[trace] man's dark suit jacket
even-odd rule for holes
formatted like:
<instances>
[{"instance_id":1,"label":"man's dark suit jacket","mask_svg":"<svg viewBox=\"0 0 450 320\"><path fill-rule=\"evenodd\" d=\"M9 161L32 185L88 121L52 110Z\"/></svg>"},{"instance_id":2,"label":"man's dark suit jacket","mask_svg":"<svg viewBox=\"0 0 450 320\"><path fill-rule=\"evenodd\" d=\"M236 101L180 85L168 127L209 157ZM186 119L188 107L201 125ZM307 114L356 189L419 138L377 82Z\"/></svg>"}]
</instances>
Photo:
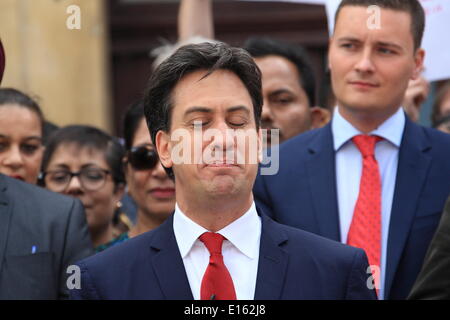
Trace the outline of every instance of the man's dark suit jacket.
<instances>
[{"instance_id":1,"label":"man's dark suit jacket","mask_svg":"<svg viewBox=\"0 0 450 320\"><path fill-rule=\"evenodd\" d=\"M420 273L409 298L412 299L431 299L450 300L450 199L449 197L446 206L436 233L432 241L426 256L423 268Z\"/></svg>"},{"instance_id":2,"label":"man's dark suit jacket","mask_svg":"<svg viewBox=\"0 0 450 320\"><path fill-rule=\"evenodd\" d=\"M439 222L446 199L450 193L450 135L417 125L407 119L399 153L398 165L389 231L385 286L385 299L406 299L421 268L426 251ZM279 171L277 175L269 176L258 176L255 184L254 191L257 205L263 208L268 215L278 222L305 230L337 241L341 240L336 186L335 159L331 123L323 128L308 132L295 137L281 145Z\"/></svg>"},{"instance_id":3,"label":"man's dark suit jacket","mask_svg":"<svg viewBox=\"0 0 450 320\"><path fill-rule=\"evenodd\" d=\"M68 297L68 289L66 284L67 272L67 267L88 256L93 252L83 207L79 201L62 195L51 192L36 186L13 179L0 174L0 299L54 299Z\"/></svg>"},{"instance_id":4,"label":"man's dark suit jacket","mask_svg":"<svg viewBox=\"0 0 450 320\"><path fill-rule=\"evenodd\" d=\"M278 224L262 213L262 229L255 299L374 299L376 294L367 287L367 259L363 251L293 228ZM71 290L71 299L149 299L192 300L193 297L180 253L176 241L173 229L173 215L158 228L107 250L80 262L82 277L80 290Z\"/></svg>"}]
</instances>

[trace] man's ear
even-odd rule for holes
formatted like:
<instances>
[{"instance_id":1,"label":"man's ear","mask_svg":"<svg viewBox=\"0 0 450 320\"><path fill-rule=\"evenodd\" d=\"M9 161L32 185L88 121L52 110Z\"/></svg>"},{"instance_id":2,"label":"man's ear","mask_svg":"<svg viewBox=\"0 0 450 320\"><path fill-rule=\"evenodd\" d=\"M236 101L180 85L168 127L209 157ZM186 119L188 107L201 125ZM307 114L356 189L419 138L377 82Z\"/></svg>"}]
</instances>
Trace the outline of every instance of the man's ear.
<instances>
[{"instance_id":1,"label":"man's ear","mask_svg":"<svg viewBox=\"0 0 450 320\"><path fill-rule=\"evenodd\" d=\"M419 78L424 69L425 50L420 48L416 51L414 58L415 64L412 77L410 78L413 80L415 80Z\"/></svg>"},{"instance_id":2,"label":"man's ear","mask_svg":"<svg viewBox=\"0 0 450 320\"><path fill-rule=\"evenodd\" d=\"M156 137L156 147L158 155L162 165L167 168L168 168L172 167L173 163L171 156L170 134L169 136L169 134L161 130L157 132Z\"/></svg>"},{"instance_id":3,"label":"man's ear","mask_svg":"<svg viewBox=\"0 0 450 320\"><path fill-rule=\"evenodd\" d=\"M331 112L327 109L316 106L310 108L311 118L311 129L321 128L322 127L326 125L330 121L331 117Z\"/></svg>"}]
</instances>

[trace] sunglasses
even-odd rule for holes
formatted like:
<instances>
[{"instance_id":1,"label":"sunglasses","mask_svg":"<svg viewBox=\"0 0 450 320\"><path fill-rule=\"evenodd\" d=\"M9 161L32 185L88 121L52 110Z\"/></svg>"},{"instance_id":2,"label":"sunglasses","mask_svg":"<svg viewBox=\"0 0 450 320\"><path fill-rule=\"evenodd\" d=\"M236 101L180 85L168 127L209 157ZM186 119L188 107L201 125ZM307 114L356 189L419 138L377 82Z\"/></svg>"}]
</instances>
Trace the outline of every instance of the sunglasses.
<instances>
[{"instance_id":1,"label":"sunglasses","mask_svg":"<svg viewBox=\"0 0 450 320\"><path fill-rule=\"evenodd\" d=\"M137 146L132 148L128 151L127 155L128 161L132 167L136 170L147 170L154 169L158 163L159 158L155 150L147 146Z\"/></svg>"}]
</instances>

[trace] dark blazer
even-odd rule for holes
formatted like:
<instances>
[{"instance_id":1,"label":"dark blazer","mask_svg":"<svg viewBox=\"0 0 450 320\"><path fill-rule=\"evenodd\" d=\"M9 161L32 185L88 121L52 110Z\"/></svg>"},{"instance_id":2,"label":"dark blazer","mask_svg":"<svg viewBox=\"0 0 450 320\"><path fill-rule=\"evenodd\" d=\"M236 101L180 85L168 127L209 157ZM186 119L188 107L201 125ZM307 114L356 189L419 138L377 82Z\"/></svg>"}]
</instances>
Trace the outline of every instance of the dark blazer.
<instances>
[{"instance_id":1,"label":"dark blazer","mask_svg":"<svg viewBox=\"0 0 450 320\"><path fill-rule=\"evenodd\" d=\"M399 153L398 167L389 230L385 288L385 299L406 299L419 272L427 249L438 224L447 197L450 193L450 135L417 125L407 119ZM257 177L254 189L255 201L275 220L281 223L295 227L335 240L340 241L340 229L336 185L335 162L331 124L322 128L305 133L289 140L280 147L280 156L279 171L277 175Z\"/></svg>"},{"instance_id":2,"label":"dark blazer","mask_svg":"<svg viewBox=\"0 0 450 320\"><path fill-rule=\"evenodd\" d=\"M375 293L366 286L368 262L364 252L321 237L279 224L262 214L262 229L255 299L375 299ZM173 229L173 215L158 228L107 250L80 262L81 274L81 290L71 290L71 299L151 299L192 300L193 297L180 253L176 241Z\"/></svg>"},{"instance_id":3,"label":"dark blazer","mask_svg":"<svg viewBox=\"0 0 450 320\"><path fill-rule=\"evenodd\" d=\"M433 299L450 300L450 198L449 196L446 206L436 233L432 241L429 249L427 253L423 267L413 288L409 299Z\"/></svg>"},{"instance_id":4,"label":"dark blazer","mask_svg":"<svg viewBox=\"0 0 450 320\"><path fill-rule=\"evenodd\" d=\"M51 192L39 187L10 178L0 174L0 299L54 299L68 297L68 289L66 285L67 267L92 253L92 249L83 208L79 201L62 195Z\"/></svg>"}]
</instances>

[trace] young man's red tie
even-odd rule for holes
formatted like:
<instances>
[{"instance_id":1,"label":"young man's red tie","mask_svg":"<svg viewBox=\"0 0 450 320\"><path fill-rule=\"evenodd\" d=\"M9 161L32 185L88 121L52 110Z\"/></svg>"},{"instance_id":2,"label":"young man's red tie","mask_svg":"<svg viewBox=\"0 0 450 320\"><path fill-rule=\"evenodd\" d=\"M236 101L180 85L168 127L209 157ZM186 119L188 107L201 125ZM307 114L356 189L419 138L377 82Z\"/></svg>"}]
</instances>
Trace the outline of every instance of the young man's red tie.
<instances>
[{"instance_id":1,"label":"young man's red tie","mask_svg":"<svg viewBox=\"0 0 450 320\"><path fill-rule=\"evenodd\" d=\"M383 139L376 136L358 135L353 138L353 142L357 147L361 153L363 160L363 165L358 198L356 203L352 220L347 240L347 244L364 249L367 255L374 277L375 287L379 289L379 283L381 248L381 178L378 163L375 157L375 144ZM379 268L376 272L374 268Z\"/></svg>"}]
</instances>

